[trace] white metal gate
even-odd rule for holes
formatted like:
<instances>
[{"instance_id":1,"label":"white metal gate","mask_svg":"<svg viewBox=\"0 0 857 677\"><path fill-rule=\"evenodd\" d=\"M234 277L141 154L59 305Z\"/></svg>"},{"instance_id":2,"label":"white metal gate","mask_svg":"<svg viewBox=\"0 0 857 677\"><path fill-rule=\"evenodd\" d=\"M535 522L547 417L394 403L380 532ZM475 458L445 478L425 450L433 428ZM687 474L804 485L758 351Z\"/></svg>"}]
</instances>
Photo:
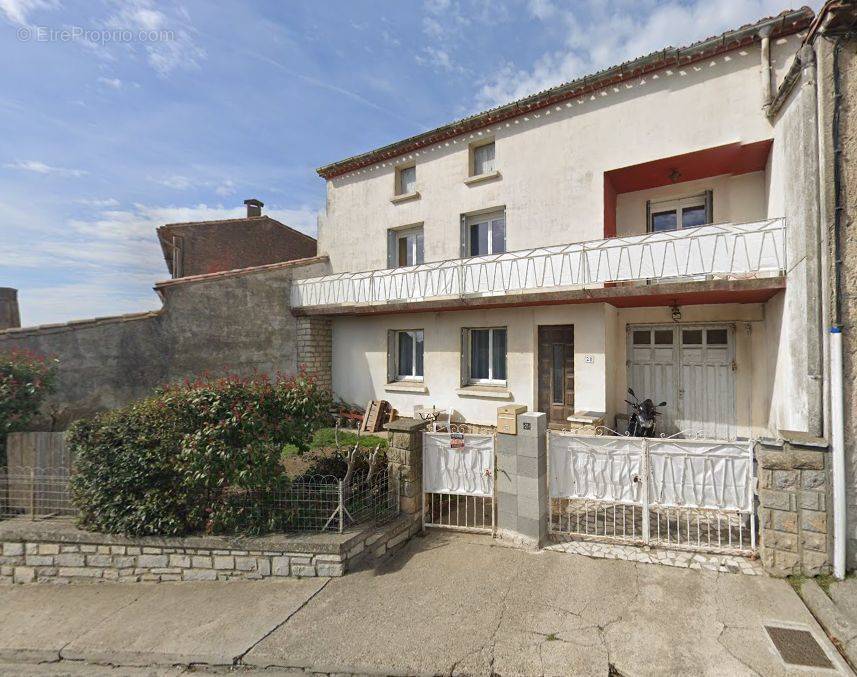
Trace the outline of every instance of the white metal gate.
<instances>
[{"instance_id":1,"label":"white metal gate","mask_svg":"<svg viewBox=\"0 0 857 677\"><path fill-rule=\"evenodd\" d=\"M681 431L688 431L713 439L734 439L736 435L734 325L628 325L627 364L628 384L641 398L648 397L655 402L666 401L668 405L660 409L659 430L668 435Z\"/></svg>"},{"instance_id":2,"label":"white metal gate","mask_svg":"<svg viewBox=\"0 0 857 677\"><path fill-rule=\"evenodd\" d=\"M756 549L756 528L754 512L755 479L753 472L753 443L695 439L636 438L619 436L581 436L550 430L548 441L549 503L549 527L551 532L587 539L650 545L723 553L751 554Z\"/></svg>"},{"instance_id":3,"label":"white metal gate","mask_svg":"<svg viewBox=\"0 0 857 677\"><path fill-rule=\"evenodd\" d=\"M494 434L473 434L461 432L424 432L423 437L423 526L465 531L493 533L495 528L494 491L495 463Z\"/></svg>"}]
</instances>

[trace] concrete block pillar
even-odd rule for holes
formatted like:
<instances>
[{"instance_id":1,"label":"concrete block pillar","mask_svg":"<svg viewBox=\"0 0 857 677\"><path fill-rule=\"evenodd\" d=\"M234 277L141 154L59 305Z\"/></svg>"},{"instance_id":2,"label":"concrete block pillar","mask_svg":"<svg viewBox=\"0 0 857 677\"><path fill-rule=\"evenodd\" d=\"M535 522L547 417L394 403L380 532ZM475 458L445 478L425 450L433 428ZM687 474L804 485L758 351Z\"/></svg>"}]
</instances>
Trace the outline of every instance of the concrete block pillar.
<instances>
[{"instance_id":1,"label":"concrete block pillar","mask_svg":"<svg viewBox=\"0 0 857 677\"><path fill-rule=\"evenodd\" d=\"M330 318L318 317L300 317L297 321L297 338L296 343L297 365L299 369L305 369L306 373L315 378L319 386L328 390L332 388L332 324Z\"/></svg>"},{"instance_id":2,"label":"concrete block pillar","mask_svg":"<svg viewBox=\"0 0 857 677\"><path fill-rule=\"evenodd\" d=\"M523 547L540 548L546 540L548 524L547 449L547 424L546 413L528 412L518 416L518 435L497 434L496 464L497 534L499 538L508 540Z\"/></svg>"},{"instance_id":3,"label":"concrete block pillar","mask_svg":"<svg viewBox=\"0 0 857 677\"><path fill-rule=\"evenodd\" d=\"M399 495L400 511L407 515L418 514L422 505L422 454L423 432L429 423L425 420L403 417L387 424L383 427L391 433L387 452L389 479L393 487L399 482Z\"/></svg>"}]
</instances>

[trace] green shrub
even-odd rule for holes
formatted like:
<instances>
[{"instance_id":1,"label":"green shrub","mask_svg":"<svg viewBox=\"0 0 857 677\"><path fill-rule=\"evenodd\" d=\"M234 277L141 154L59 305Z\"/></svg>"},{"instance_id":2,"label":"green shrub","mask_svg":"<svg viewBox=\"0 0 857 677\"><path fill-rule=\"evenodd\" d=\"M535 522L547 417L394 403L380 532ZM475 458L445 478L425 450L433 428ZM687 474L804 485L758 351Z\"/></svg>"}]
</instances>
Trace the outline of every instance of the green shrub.
<instances>
[{"instance_id":1,"label":"green shrub","mask_svg":"<svg viewBox=\"0 0 857 677\"><path fill-rule=\"evenodd\" d=\"M6 466L5 442L7 433L23 430L37 412L46 395L52 392L55 386L57 362L28 351L15 349L0 352L0 466Z\"/></svg>"},{"instance_id":2,"label":"green shrub","mask_svg":"<svg viewBox=\"0 0 857 677\"><path fill-rule=\"evenodd\" d=\"M111 533L177 535L201 531L216 533L239 531L257 533L277 528L288 517L278 510L277 498L289 484L280 461L284 445L307 448L312 430L328 422L331 396L304 375L285 380L223 378L211 381L203 380L162 388L153 397L73 425L69 439L77 470L72 480L72 494L81 527Z\"/></svg>"}]
</instances>

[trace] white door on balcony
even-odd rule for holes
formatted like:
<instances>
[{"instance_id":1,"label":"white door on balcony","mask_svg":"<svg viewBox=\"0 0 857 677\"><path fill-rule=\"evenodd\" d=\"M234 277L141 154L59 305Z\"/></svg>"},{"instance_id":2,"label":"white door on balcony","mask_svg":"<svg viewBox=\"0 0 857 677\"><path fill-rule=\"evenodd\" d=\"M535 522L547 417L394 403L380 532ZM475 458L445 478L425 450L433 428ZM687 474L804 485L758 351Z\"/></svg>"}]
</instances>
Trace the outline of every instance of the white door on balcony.
<instances>
[{"instance_id":1,"label":"white door on balcony","mask_svg":"<svg viewBox=\"0 0 857 677\"><path fill-rule=\"evenodd\" d=\"M628 326L628 384L641 399L650 398L656 403L666 401L668 406L661 408L659 431L669 435L683 430L689 436L701 433L705 438L734 439L736 432L734 350L734 327L722 325L686 325L677 324L661 326Z\"/></svg>"}]
</instances>

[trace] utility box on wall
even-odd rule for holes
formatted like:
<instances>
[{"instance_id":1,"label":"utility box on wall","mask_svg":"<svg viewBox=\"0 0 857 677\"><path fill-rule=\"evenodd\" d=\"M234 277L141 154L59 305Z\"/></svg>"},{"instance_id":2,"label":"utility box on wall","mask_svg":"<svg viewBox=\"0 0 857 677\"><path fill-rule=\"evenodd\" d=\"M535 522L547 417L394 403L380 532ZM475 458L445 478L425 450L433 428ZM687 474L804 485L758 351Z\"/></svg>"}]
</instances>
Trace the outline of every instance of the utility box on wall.
<instances>
[{"instance_id":1,"label":"utility box on wall","mask_svg":"<svg viewBox=\"0 0 857 677\"><path fill-rule=\"evenodd\" d=\"M517 435L517 416L527 411L527 405L508 404L498 407L497 424L497 431L504 434Z\"/></svg>"}]
</instances>

